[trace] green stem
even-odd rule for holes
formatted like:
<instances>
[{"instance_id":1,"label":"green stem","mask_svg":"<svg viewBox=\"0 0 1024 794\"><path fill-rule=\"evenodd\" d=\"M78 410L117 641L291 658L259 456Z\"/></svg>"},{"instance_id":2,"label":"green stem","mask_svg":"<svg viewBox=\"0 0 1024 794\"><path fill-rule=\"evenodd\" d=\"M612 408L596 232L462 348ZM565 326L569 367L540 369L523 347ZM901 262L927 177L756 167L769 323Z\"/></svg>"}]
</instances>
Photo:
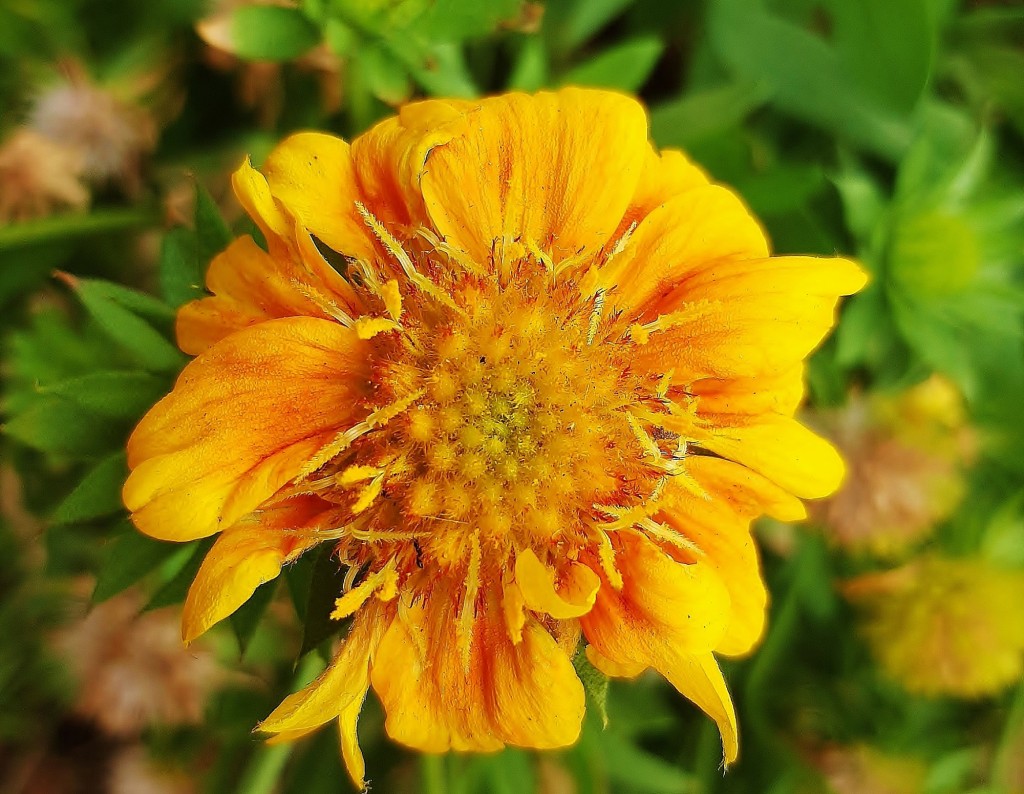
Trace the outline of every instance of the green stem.
<instances>
[{"instance_id":1,"label":"green stem","mask_svg":"<svg viewBox=\"0 0 1024 794\"><path fill-rule=\"evenodd\" d=\"M280 776L294 748L293 742L276 745L264 745L257 749L244 774L238 789L239 794L272 794L277 788Z\"/></svg>"},{"instance_id":2,"label":"green stem","mask_svg":"<svg viewBox=\"0 0 1024 794\"><path fill-rule=\"evenodd\" d=\"M277 790L281 774L294 749L294 742L287 742L276 745L264 744L257 748L244 773L238 788L239 794L271 794ZM290 689L294 690L303 686L323 669L323 663L316 654L308 654L300 663L295 671Z\"/></svg>"},{"instance_id":3,"label":"green stem","mask_svg":"<svg viewBox=\"0 0 1024 794\"><path fill-rule=\"evenodd\" d=\"M160 216L151 209L125 208L101 210L81 215L62 215L38 220L12 224L0 227L0 252L31 245L109 232L122 231L148 226L158 222Z\"/></svg>"},{"instance_id":4,"label":"green stem","mask_svg":"<svg viewBox=\"0 0 1024 794\"><path fill-rule=\"evenodd\" d=\"M440 754L433 754L425 753L421 755L420 760L423 794L448 794L448 789L445 771L445 756Z\"/></svg>"}]
</instances>

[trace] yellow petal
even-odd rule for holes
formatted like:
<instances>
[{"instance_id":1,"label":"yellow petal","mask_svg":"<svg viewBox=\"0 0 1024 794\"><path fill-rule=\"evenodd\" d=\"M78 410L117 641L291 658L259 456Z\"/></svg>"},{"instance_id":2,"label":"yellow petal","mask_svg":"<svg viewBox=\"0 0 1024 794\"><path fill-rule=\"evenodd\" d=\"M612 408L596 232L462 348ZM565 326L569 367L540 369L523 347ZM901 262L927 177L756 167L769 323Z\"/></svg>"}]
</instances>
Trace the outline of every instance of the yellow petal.
<instances>
[{"instance_id":1,"label":"yellow petal","mask_svg":"<svg viewBox=\"0 0 1024 794\"><path fill-rule=\"evenodd\" d=\"M182 614L182 637L188 644L212 626L238 609L260 585L277 577L284 563L298 556L316 541L312 533L304 538L293 530L314 525L332 506L314 497L302 497L289 501L278 508L257 514L252 520L239 523L224 532L207 554L188 592Z\"/></svg>"},{"instance_id":2,"label":"yellow petal","mask_svg":"<svg viewBox=\"0 0 1024 794\"><path fill-rule=\"evenodd\" d=\"M338 718L339 740L342 757L345 763L346 769L355 787L361 791L366 788L365 777L365 763L358 740L357 726L363 703L364 697L354 699L342 708Z\"/></svg>"},{"instance_id":3,"label":"yellow petal","mask_svg":"<svg viewBox=\"0 0 1024 794\"><path fill-rule=\"evenodd\" d=\"M715 721L719 729L723 746L723 761L727 765L735 761L738 755L738 732L735 710L719 666L711 653L693 655L677 655L660 671L680 693L689 699Z\"/></svg>"},{"instance_id":4,"label":"yellow petal","mask_svg":"<svg viewBox=\"0 0 1024 794\"><path fill-rule=\"evenodd\" d=\"M621 252L599 271L598 287L608 292L608 305L628 309L631 313L657 315L659 311L655 304L673 285L692 273L721 260L763 257L768 254L768 245L762 230L738 197L726 188L716 185L692 188L652 211L638 226Z\"/></svg>"},{"instance_id":5,"label":"yellow petal","mask_svg":"<svg viewBox=\"0 0 1024 794\"><path fill-rule=\"evenodd\" d=\"M793 418L774 414L765 414L760 416L715 415L704 417L711 427L698 438L701 446L723 457L741 464L762 475L794 495L804 498L819 498L834 493L844 477L844 464L838 453L831 444L813 433Z\"/></svg>"},{"instance_id":6,"label":"yellow petal","mask_svg":"<svg viewBox=\"0 0 1024 794\"><path fill-rule=\"evenodd\" d=\"M232 185L238 201L260 229L266 239L272 254L287 251L292 229L292 224L275 200L265 177L252 167L251 163L247 157L232 176Z\"/></svg>"},{"instance_id":7,"label":"yellow petal","mask_svg":"<svg viewBox=\"0 0 1024 794\"><path fill-rule=\"evenodd\" d=\"M373 238L356 209L356 202L361 200L349 145L340 138L322 133L305 132L292 135L276 146L267 159L262 169L272 195L294 214L311 233L335 250L354 257L369 258L374 254Z\"/></svg>"},{"instance_id":8,"label":"yellow petal","mask_svg":"<svg viewBox=\"0 0 1024 794\"><path fill-rule=\"evenodd\" d=\"M572 563L566 567L561 588L556 589L554 572L542 563L533 551L528 548L518 552L515 565L515 577L527 607L532 610L545 613L558 620L578 617L586 613L593 604L600 585L600 577L584 564Z\"/></svg>"},{"instance_id":9,"label":"yellow petal","mask_svg":"<svg viewBox=\"0 0 1024 794\"><path fill-rule=\"evenodd\" d=\"M684 387L687 393L698 398L697 413L754 414L769 412L787 415L792 415L802 401L805 393L803 367L802 363L782 371L752 377L704 378L686 383Z\"/></svg>"},{"instance_id":10,"label":"yellow petal","mask_svg":"<svg viewBox=\"0 0 1024 794\"><path fill-rule=\"evenodd\" d=\"M355 618L350 632L332 663L320 676L300 691L288 696L258 727L259 731L278 734L310 731L338 717L346 707L353 703L361 705L369 684L369 668L370 658L382 630L382 614L378 611L368 610Z\"/></svg>"},{"instance_id":11,"label":"yellow petal","mask_svg":"<svg viewBox=\"0 0 1024 794\"><path fill-rule=\"evenodd\" d=\"M265 322L226 337L186 367L173 390L145 416L127 443L130 474L122 495L139 529L160 539L187 540L206 536L230 526L257 507L293 478L311 458L343 428L355 423L366 375L365 342L360 342L352 331L331 322L312 318L288 318Z\"/></svg>"},{"instance_id":12,"label":"yellow petal","mask_svg":"<svg viewBox=\"0 0 1024 794\"><path fill-rule=\"evenodd\" d=\"M392 558L379 570L371 574L357 586L336 600L336 607L330 617L334 620L341 620L353 614L375 593L381 601L387 601L393 599L397 594L397 585L398 579L395 558Z\"/></svg>"},{"instance_id":13,"label":"yellow petal","mask_svg":"<svg viewBox=\"0 0 1024 794\"><path fill-rule=\"evenodd\" d=\"M422 172L421 188L427 209L437 231L480 263L488 260L494 243L519 242L528 250L540 250L556 263L570 257L588 258L611 240L636 189L648 149L645 110L633 99L611 92L570 88L555 93L511 94L483 100L467 115L465 132L432 149Z\"/></svg>"}]
</instances>

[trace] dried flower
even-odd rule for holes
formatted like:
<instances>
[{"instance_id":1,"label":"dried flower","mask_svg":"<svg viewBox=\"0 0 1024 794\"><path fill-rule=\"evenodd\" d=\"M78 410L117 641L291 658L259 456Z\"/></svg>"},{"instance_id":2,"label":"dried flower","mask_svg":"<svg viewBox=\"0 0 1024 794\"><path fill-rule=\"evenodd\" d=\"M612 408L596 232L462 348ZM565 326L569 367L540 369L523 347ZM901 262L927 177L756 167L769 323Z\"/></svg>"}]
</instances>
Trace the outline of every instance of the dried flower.
<instances>
[{"instance_id":1,"label":"dried flower","mask_svg":"<svg viewBox=\"0 0 1024 794\"><path fill-rule=\"evenodd\" d=\"M139 614L142 603L136 594L129 592L96 606L82 620L65 631L59 642L80 685L76 711L98 723L109 735L133 737L151 725L195 724L201 721L207 696L219 679L218 667L213 655L199 647L186 649L181 646L174 611L162 610Z\"/></svg>"},{"instance_id":2,"label":"dried flower","mask_svg":"<svg viewBox=\"0 0 1024 794\"><path fill-rule=\"evenodd\" d=\"M862 745L850 747L833 747L822 752L816 761L824 776L831 794L919 794L924 791L927 768L924 763L916 759L883 754L874 748Z\"/></svg>"},{"instance_id":3,"label":"dried flower","mask_svg":"<svg viewBox=\"0 0 1024 794\"><path fill-rule=\"evenodd\" d=\"M855 396L844 410L823 420L848 464L848 475L840 491L817 507L817 517L828 527L830 539L850 551L870 553L881 558L897 557L931 533L937 524L954 510L964 493L962 470L973 458L973 434L966 422L962 398L955 386L943 377L934 376L895 398Z\"/></svg>"},{"instance_id":4,"label":"dried flower","mask_svg":"<svg viewBox=\"0 0 1024 794\"><path fill-rule=\"evenodd\" d=\"M22 127L15 130L0 147L0 224L42 218L64 209L81 210L89 204L90 192L82 182L83 160L81 153L51 140L30 129Z\"/></svg>"}]
</instances>

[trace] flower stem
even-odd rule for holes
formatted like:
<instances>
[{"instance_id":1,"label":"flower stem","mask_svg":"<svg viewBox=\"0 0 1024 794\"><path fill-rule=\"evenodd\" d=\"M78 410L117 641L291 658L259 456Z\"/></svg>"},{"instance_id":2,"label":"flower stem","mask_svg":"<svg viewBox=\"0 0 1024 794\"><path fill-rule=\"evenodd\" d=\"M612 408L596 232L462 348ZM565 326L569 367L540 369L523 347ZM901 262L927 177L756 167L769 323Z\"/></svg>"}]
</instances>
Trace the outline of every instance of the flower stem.
<instances>
[{"instance_id":1,"label":"flower stem","mask_svg":"<svg viewBox=\"0 0 1024 794\"><path fill-rule=\"evenodd\" d=\"M448 789L445 770L445 755L423 753L421 757L421 775L424 794L448 794Z\"/></svg>"}]
</instances>

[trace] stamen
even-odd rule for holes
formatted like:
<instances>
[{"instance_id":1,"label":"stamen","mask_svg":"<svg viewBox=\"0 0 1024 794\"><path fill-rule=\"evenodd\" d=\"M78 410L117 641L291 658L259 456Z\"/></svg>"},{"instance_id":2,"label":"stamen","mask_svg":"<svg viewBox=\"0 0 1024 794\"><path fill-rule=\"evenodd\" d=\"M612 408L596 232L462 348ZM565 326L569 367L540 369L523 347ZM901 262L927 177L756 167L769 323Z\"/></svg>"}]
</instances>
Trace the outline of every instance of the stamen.
<instances>
[{"instance_id":1,"label":"stamen","mask_svg":"<svg viewBox=\"0 0 1024 794\"><path fill-rule=\"evenodd\" d=\"M366 224L398 262L406 276L414 285L431 298L464 317L464 312L452 299L448 293L437 286L425 276L417 271L411 258L401 245L399 241L390 234L379 220L373 216L361 202L356 202L356 207Z\"/></svg>"},{"instance_id":2,"label":"stamen","mask_svg":"<svg viewBox=\"0 0 1024 794\"><path fill-rule=\"evenodd\" d=\"M331 317L346 327L352 327L354 319L334 301L310 285L297 279L290 279L290 285L325 314Z\"/></svg>"}]
</instances>

